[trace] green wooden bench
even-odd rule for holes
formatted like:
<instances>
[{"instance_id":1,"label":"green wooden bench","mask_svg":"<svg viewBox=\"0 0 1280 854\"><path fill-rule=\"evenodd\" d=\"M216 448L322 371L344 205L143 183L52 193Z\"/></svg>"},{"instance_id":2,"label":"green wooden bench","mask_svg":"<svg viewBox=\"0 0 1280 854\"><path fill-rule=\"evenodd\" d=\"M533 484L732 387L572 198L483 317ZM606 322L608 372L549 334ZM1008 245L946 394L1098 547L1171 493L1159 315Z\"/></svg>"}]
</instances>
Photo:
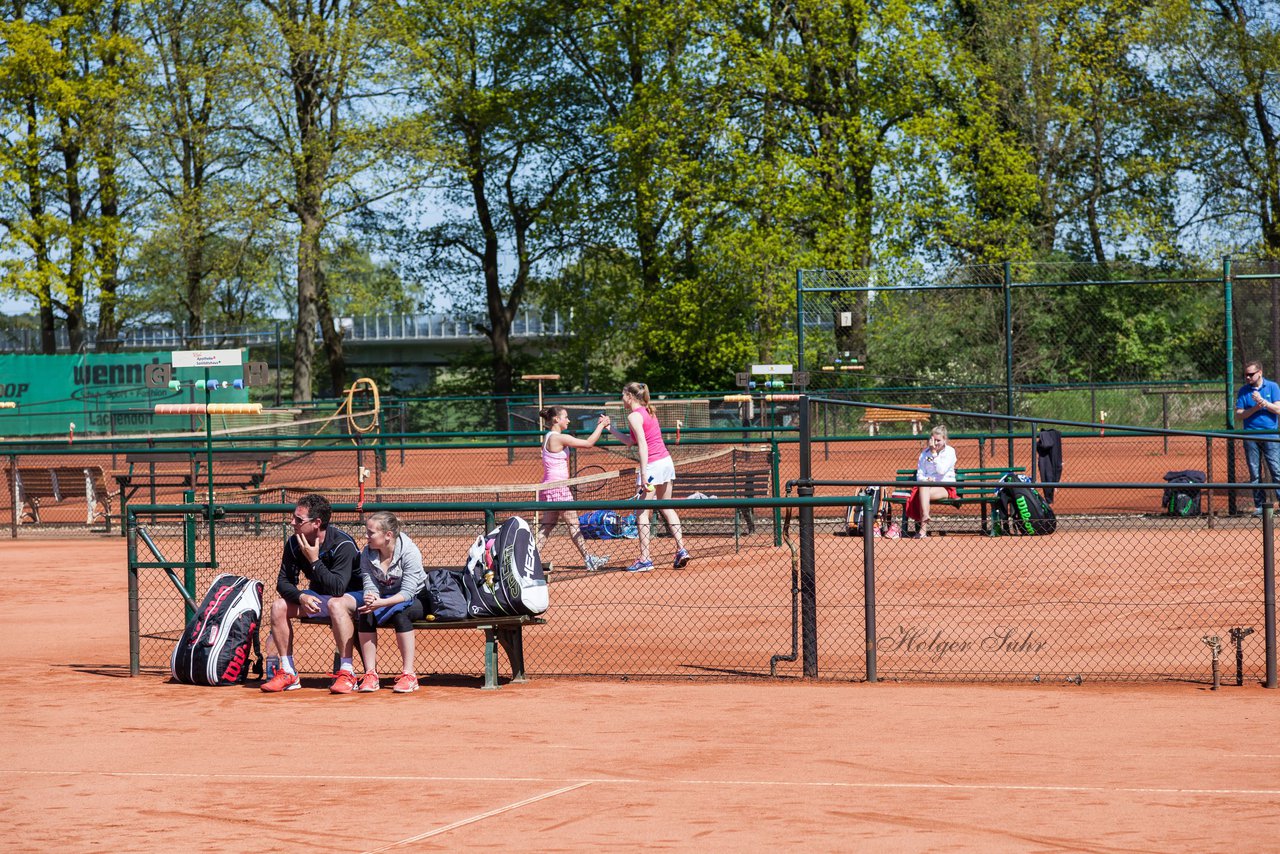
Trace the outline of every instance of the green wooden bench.
<instances>
[{"instance_id":1,"label":"green wooden bench","mask_svg":"<svg viewBox=\"0 0 1280 854\"><path fill-rule=\"evenodd\" d=\"M991 484L1010 474L1021 473L1022 469L990 468L979 468L957 469L955 486L957 494L955 499L931 499L931 505L943 505L957 508L975 504L980 507L982 534L995 535L995 530L989 523L989 509L995 506L997 487L978 485L983 483ZM910 495L910 488L896 488L884 499L892 504L900 505L902 511L904 536L910 533L908 526L911 521L905 516L905 508ZM911 482L916 480L916 469L898 469L894 481L901 482ZM953 484L937 484L945 487Z\"/></svg>"},{"instance_id":2,"label":"green wooden bench","mask_svg":"<svg viewBox=\"0 0 1280 854\"><path fill-rule=\"evenodd\" d=\"M120 514L123 521L126 517L128 503L139 490L145 487L149 490L149 503L156 503L157 490L193 489L198 492L208 487L210 477L205 455L196 453L139 450L127 453L124 459L128 470L112 473L120 495ZM272 452L222 451L214 451L214 468L213 481L215 489L250 490L260 486L274 457Z\"/></svg>"},{"instance_id":3,"label":"green wooden bench","mask_svg":"<svg viewBox=\"0 0 1280 854\"><path fill-rule=\"evenodd\" d=\"M525 615L446 621L427 619L415 621L412 626L419 631L434 631L458 629L477 629L483 631L485 637L484 652L485 672L484 689L498 689L498 648L500 644L506 654L512 670L511 682L526 682L524 663L522 629L528 625L542 625L546 623L545 618ZM315 624L328 626L330 620L326 617L301 617L300 622L304 624ZM335 675L340 665L336 651L333 669Z\"/></svg>"}]
</instances>

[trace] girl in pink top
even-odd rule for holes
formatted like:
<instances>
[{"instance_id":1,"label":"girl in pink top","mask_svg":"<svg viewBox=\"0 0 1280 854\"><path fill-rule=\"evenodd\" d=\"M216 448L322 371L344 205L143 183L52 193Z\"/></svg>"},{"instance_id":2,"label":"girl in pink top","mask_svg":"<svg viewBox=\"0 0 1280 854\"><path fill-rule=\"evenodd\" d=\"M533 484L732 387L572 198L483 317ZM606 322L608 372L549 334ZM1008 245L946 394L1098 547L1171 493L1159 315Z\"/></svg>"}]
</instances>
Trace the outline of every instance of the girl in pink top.
<instances>
[{"instance_id":1,"label":"girl in pink top","mask_svg":"<svg viewBox=\"0 0 1280 854\"><path fill-rule=\"evenodd\" d=\"M602 414L593 433L586 440L564 433L569 424L569 414L563 405L544 408L539 414L544 426L548 431L542 443L543 483L565 480L569 478L568 454L566 448L585 448L595 445L610 420ZM565 510L552 513L542 519L537 536L537 546L540 552L546 539L550 536L561 518L568 524L572 541L582 555L586 569L593 572L607 565L608 557L592 555L587 552L576 511ZM539 501L573 501L574 497L569 487L563 485L539 491Z\"/></svg>"},{"instance_id":2,"label":"girl in pink top","mask_svg":"<svg viewBox=\"0 0 1280 854\"><path fill-rule=\"evenodd\" d=\"M609 424L609 430L621 443L637 446L639 461L637 479L638 493L643 492L645 500L671 498L675 473L672 459L663 441L659 424L649 408L650 398L646 384L633 382L623 387L622 401L629 413L627 417L630 434L622 434ZM646 509L638 517L638 536L640 547L640 558L628 568L628 572L646 572L654 569L650 554L650 511ZM678 569L686 566L691 557L683 545L681 523L674 508L662 508L661 512L677 545L673 566Z\"/></svg>"}]
</instances>

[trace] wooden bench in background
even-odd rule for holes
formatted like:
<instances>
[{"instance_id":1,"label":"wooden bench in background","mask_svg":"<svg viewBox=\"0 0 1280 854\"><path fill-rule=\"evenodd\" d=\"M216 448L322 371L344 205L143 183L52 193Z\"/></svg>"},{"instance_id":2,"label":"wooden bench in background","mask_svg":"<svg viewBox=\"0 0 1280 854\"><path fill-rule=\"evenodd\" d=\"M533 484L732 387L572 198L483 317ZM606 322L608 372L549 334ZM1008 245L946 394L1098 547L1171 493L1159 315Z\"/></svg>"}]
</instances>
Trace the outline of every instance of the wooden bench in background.
<instances>
[{"instance_id":1,"label":"wooden bench in background","mask_svg":"<svg viewBox=\"0 0 1280 854\"><path fill-rule=\"evenodd\" d=\"M86 502L86 525L91 525L101 517L110 531L110 502L112 493L108 490L103 469L98 466L19 466L6 470L15 513L15 523L20 524L29 516L33 523L39 524L41 502L47 499L60 504L63 500L83 498ZM102 510L97 510L100 503Z\"/></svg>"},{"instance_id":2,"label":"wooden bench in background","mask_svg":"<svg viewBox=\"0 0 1280 854\"><path fill-rule=\"evenodd\" d=\"M485 637L484 652L485 674L483 689L498 689L498 651L499 644L506 653L512 672L511 682L526 682L523 651L523 628L528 625L543 625L547 621L542 617L520 615L447 621L419 620L413 623L414 629L420 631L435 631L461 629L477 629L483 631ZM301 617L300 622L306 624L329 625L328 617ZM335 675L340 665L336 651L333 669ZM357 640L357 655L359 649Z\"/></svg>"},{"instance_id":3,"label":"wooden bench in background","mask_svg":"<svg viewBox=\"0 0 1280 854\"><path fill-rule=\"evenodd\" d=\"M940 505L954 507L977 504L981 511L981 532L993 536L995 532L989 521L989 509L995 504L997 487L976 485L983 483L995 483L1011 473L1021 473L1020 469L1000 468L970 468L956 470L957 481L953 484L936 484L942 486L955 485L958 497L954 499L931 499L931 506ZM910 533L908 526L911 520L907 519L905 510L910 494L910 488L897 488L884 499L901 507L903 522L902 529L904 536ZM916 480L916 469L899 469L896 473L896 482L910 482Z\"/></svg>"},{"instance_id":4,"label":"wooden bench in background","mask_svg":"<svg viewBox=\"0 0 1280 854\"><path fill-rule=\"evenodd\" d=\"M111 474L118 485L121 505L120 515L123 521L129 500L142 488L147 487L150 503L155 503L158 490L190 489L199 490L209 486L209 475L206 456L194 452L136 451L125 454L127 470ZM215 489L249 490L261 486L274 455L269 452L215 451L213 481Z\"/></svg>"},{"instance_id":5,"label":"wooden bench in background","mask_svg":"<svg viewBox=\"0 0 1280 854\"><path fill-rule=\"evenodd\" d=\"M929 420L929 413L907 411L869 407L864 410L861 421L868 425L869 435L873 436L878 434L880 424L889 423L911 423L913 435L918 435L920 428ZM922 405L918 409L929 409L931 405Z\"/></svg>"}]
</instances>

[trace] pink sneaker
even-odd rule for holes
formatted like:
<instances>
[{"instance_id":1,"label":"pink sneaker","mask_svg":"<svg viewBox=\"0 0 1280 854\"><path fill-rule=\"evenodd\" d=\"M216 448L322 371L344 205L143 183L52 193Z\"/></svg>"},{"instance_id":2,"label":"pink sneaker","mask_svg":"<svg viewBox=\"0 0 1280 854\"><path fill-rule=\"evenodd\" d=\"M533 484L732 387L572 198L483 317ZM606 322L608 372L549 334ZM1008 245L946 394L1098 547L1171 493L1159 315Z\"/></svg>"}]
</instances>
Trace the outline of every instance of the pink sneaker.
<instances>
[{"instance_id":1,"label":"pink sneaker","mask_svg":"<svg viewBox=\"0 0 1280 854\"><path fill-rule=\"evenodd\" d=\"M358 692L363 693L370 693L380 690L380 676L375 672L370 672L366 671L363 675L358 684Z\"/></svg>"},{"instance_id":2,"label":"pink sneaker","mask_svg":"<svg viewBox=\"0 0 1280 854\"><path fill-rule=\"evenodd\" d=\"M335 680L330 687L330 691L335 694L348 694L353 692L357 689L358 685L355 675L352 671L344 670L340 670Z\"/></svg>"},{"instance_id":3,"label":"pink sneaker","mask_svg":"<svg viewBox=\"0 0 1280 854\"><path fill-rule=\"evenodd\" d=\"M901 535L901 531L897 522L892 522L884 535L886 539L900 539Z\"/></svg>"}]
</instances>

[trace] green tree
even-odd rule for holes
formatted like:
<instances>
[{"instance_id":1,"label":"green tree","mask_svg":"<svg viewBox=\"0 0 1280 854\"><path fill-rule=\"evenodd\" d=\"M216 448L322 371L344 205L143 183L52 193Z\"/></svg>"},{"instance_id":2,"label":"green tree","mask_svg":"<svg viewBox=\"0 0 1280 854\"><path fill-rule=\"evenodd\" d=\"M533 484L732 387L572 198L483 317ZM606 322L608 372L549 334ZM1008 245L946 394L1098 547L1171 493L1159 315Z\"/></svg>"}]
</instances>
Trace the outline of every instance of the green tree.
<instances>
[{"instance_id":1,"label":"green tree","mask_svg":"<svg viewBox=\"0 0 1280 854\"><path fill-rule=\"evenodd\" d=\"M392 15L391 7L376 0L260 0L264 16L245 31L244 64L258 100L254 133L263 147L270 185L297 228L293 399L301 402L312 399L314 332L320 328L328 365L330 393L340 394L347 380L345 360L323 264L325 236L331 224L394 194L414 182L413 172L392 170L400 150L397 91L385 80L391 61L384 24Z\"/></svg>"},{"instance_id":2,"label":"green tree","mask_svg":"<svg viewBox=\"0 0 1280 854\"><path fill-rule=\"evenodd\" d=\"M163 315L186 330L191 347L199 341L207 322L236 323L265 315L270 302L271 286L281 266L274 254L286 249L282 236L272 222L262 169L257 167L257 145L245 128L244 117L257 107L243 85L244 61L237 48L254 20L243 14L241 5L213 0L151 0L140 7L140 18L152 63L148 89L136 112L145 132L133 151L147 179L146 234L126 303L135 316Z\"/></svg>"},{"instance_id":3,"label":"green tree","mask_svg":"<svg viewBox=\"0 0 1280 854\"><path fill-rule=\"evenodd\" d=\"M35 297L41 317L42 347L52 353L55 317L61 313L73 350L85 344L86 311L92 300L98 300L103 349L114 345L116 295L127 242L123 210L128 190L122 181L125 118L137 76L139 50L130 30L129 7L122 0L40 3L19 2L13 6L14 15L0 24L0 97L6 104L0 167L6 171L5 198L0 201L0 254L4 254L4 286Z\"/></svg>"},{"instance_id":4,"label":"green tree","mask_svg":"<svg viewBox=\"0 0 1280 854\"><path fill-rule=\"evenodd\" d=\"M500 396L513 393L515 357L511 344L512 326L541 267L555 264L564 253L581 242L580 233L590 225L589 184L599 147L583 123L584 82L556 59L546 8L531 3L451 0L442 4L406 4L401 26L407 55L404 73L414 82L419 129L417 153L437 176L447 204L437 214L438 222L421 232L428 273L452 292L459 310L473 310L491 347L492 392ZM497 397L494 414L496 425L507 424L505 399Z\"/></svg>"},{"instance_id":5,"label":"green tree","mask_svg":"<svg viewBox=\"0 0 1280 854\"><path fill-rule=\"evenodd\" d=\"M1280 133L1275 116L1280 109L1280 21L1273 3L1262 0L1186 0L1155 7L1155 48L1161 61L1158 75L1180 146L1185 150L1184 174L1194 193L1195 224L1206 230L1210 244L1231 249L1256 248L1269 257L1280 256Z\"/></svg>"}]
</instances>

